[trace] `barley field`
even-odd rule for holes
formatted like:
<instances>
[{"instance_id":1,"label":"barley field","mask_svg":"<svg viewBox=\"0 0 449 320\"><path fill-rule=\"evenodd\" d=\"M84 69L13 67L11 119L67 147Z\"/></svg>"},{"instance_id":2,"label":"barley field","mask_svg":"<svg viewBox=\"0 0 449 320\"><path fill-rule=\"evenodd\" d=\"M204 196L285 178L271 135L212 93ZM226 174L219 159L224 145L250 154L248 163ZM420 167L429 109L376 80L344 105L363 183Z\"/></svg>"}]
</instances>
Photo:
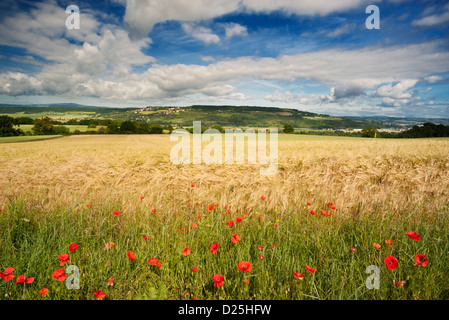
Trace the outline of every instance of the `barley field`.
<instances>
[{"instance_id":1,"label":"barley field","mask_svg":"<svg viewBox=\"0 0 449 320\"><path fill-rule=\"evenodd\" d=\"M0 144L0 273L0 299L189 299L449 299L449 139L373 139L317 136L279 135L279 166L277 174L265 177L259 174L259 165L175 165L170 162L170 151L175 142L170 142L169 135L84 135L32 142ZM66 284L72 275L66 268L71 265L79 269L79 288L68 289ZM368 266L378 267L378 273L366 273ZM367 284L372 280L379 283L373 288Z\"/></svg>"}]
</instances>

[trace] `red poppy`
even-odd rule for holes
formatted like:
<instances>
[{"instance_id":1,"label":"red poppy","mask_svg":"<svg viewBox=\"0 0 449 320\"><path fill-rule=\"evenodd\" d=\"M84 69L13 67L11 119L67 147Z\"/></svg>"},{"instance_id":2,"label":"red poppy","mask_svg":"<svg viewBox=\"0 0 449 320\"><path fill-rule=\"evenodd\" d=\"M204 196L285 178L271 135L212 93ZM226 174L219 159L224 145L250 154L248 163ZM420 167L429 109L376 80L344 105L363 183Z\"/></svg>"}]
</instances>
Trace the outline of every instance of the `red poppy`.
<instances>
[{"instance_id":1,"label":"red poppy","mask_svg":"<svg viewBox=\"0 0 449 320\"><path fill-rule=\"evenodd\" d=\"M236 220L236 222L240 223L241 221L242 223L242 218L241 217L237 217Z\"/></svg>"},{"instance_id":2,"label":"red poppy","mask_svg":"<svg viewBox=\"0 0 449 320\"><path fill-rule=\"evenodd\" d=\"M261 196L261 200L263 201L267 199L263 196Z\"/></svg>"},{"instance_id":3,"label":"red poppy","mask_svg":"<svg viewBox=\"0 0 449 320\"><path fill-rule=\"evenodd\" d=\"M314 215L318 215L317 214L313 209L312 211L311 209L310 214Z\"/></svg>"},{"instance_id":4,"label":"red poppy","mask_svg":"<svg viewBox=\"0 0 449 320\"><path fill-rule=\"evenodd\" d=\"M351 248L350 250L351 252L355 252L355 248Z\"/></svg>"},{"instance_id":5,"label":"red poppy","mask_svg":"<svg viewBox=\"0 0 449 320\"><path fill-rule=\"evenodd\" d=\"M121 213L117 210L116 209L113 213L113 216L119 216L120 214Z\"/></svg>"},{"instance_id":6,"label":"red poppy","mask_svg":"<svg viewBox=\"0 0 449 320\"><path fill-rule=\"evenodd\" d=\"M425 255L418 253L415 257L415 262L416 262L415 266L419 266L424 267L428 265L427 257Z\"/></svg>"},{"instance_id":7,"label":"red poppy","mask_svg":"<svg viewBox=\"0 0 449 320\"><path fill-rule=\"evenodd\" d=\"M191 206L192 205L188 204L187 207L190 208Z\"/></svg>"},{"instance_id":8,"label":"red poppy","mask_svg":"<svg viewBox=\"0 0 449 320\"><path fill-rule=\"evenodd\" d=\"M140 200L142 201L145 197L144 196L140 196Z\"/></svg>"},{"instance_id":9,"label":"red poppy","mask_svg":"<svg viewBox=\"0 0 449 320\"><path fill-rule=\"evenodd\" d=\"M192 272L197 272L197 268L195 266L192 268Z\"/></svg>"},{"instance_id":10,"label":"red poppy","mask_svg":"<svg viewBox=\"0 0 449 320\"><path fill-rule=\"evenodd\" d=\"M35 278L33 277L31 278L26 278L25 281L26 284L30 284L33 283Z\"/></svg>"},{"instance_id":11,"label":"red poppy","mask_svg":"<svg viewBox=\"0 0 449 320\"><path fill-rule=\"evenodd\" d=\"M419 236L421 235L413 231L410 231L406 233L408 237L416 241L419 241L421 236Z\"/></svg>"},{"instance_id":12,"label":"red poppy","mask_svg":"<svg viewBox=\"0 0 449 320\"><path fill-rule=\"evenodd\" d=\"M252 266L250 262L246 261L242 261L238 264L237 268L243 272L251 272L252 270Z\"/></svg>"},{"instance_id":13,"label":"red poppy","mask_svg":"<svg viewBox=\"0 0 449 320\"><path fill-rule=\"evenodd\" d=\"M148 235L143 235L143 239L146 240L148 239Z\"/></svg>"},{"instance_id":14,"label":"red poppy","mask_svg":"<svg viewBox=\"0 0 449 320\"><path fill-rule=\"evenodd\" d=\"M110 242L106 244L106 249L108 249L112 248L115 244L114 242Z\"/></svg>"},{"instance_id":15,"label":"red poppy","mask_svg":"<svg viewBox=\"0 0 449 320\"><path fill-rule=\"evenodd\" d=\"M233 234L233 236L231 240L232 242L236 244L241 240L239 236L233 233L232 236Z\"/></svg>"},{"instance_id":16,"label":"red poppy","mask_svg":"<svg viewBox=\"0 0 449 320\"><path fill-rule=\"evenodd\" d=\"M70 252L75 252L78 248L79 246L77 244L73 243L74 244L70 244L69 249Z\"/></svg>"},{"instance_id":17,"label":"red poppy","mask_svg":"<svg viewBox=\"0 0 449 320\"><path fill-rule=\"evenodd\" d=\"M398 288L403 288L403 284L404 285L406 281L397 281L397 282L396 284ZM393 285L395 285L395 281L393 279Z\"/></svg>"},{"instance_id":18,"label":"red poppy","mask_svg":"<svg viewBox=\"0 0 449 320\"><path fill-rule=\"evenodd\" d=\"M46 288L42 288L39 292L39 293L43 298L46 294L47 296L47 294L49 290Z\"/></svg>"},{"instance_id":19,"label":"red poppy","mask_svg":"<svg viewBox=\"0 0 449 320\"><path fill-rule=\"evenodd\" d=\"M261 255L260 258L262 260L264 260L264 256Z\"/></svg>"},{"instance_id":20,"label":"red poppy","mask_svg":"<svg viewBox=\"0 0 449 320\"><path fill-rule=\"evenodd\" d=\"M150 258L148 261L149 264L152 265L156 265L157 263L157 258Z\"/></svg>"},{"instance_id":21,"label":"red poppy","mask_svg":"<svg viewBox=\"0 0 449 320\"><path fill-rule=\"evenodd\" d=\"M219 247L218 243L217 242L213 244L210 246L211 253L213 254L217 252Z\"/></svg>"},{"instance_id":22,"label":"red poppy","mask_svg":"<svg viewBox=\"0 0 449 320\"><path fill-rule=\"evenodd\" d=\"M127 254L128 258L132 261L135 259L135 255L132 251L128 251Z\"/></svg>"},{"instance_id":23,"label":"red poppy","mask_svg":"<svg viewBox=\"0 0 449 320\"><path fill-rule=\"evenodd\" d=\"M250 281L251 280L243 280L243 285L248 285Z\"/></svg>"},{"instance_id":24,"label":"red poppy","mask_svg":"<svg viewBox=\"0 0 449 320\"><path fill-rule=\"evenodd\" d=\"M320 211L322 215L326 215L324 216L330 215L330 213L328 213L324 210L322 210Z\"/></svg>"},{"instance_id":25,"label":"red poppy","mask_svg":"<svg viewBox=\"0 0 449 320\"><path fill-rule=\"evenodd\" d=\"M162 263L160 262L159 261L156 265L157 268L161 268L162 267Z\"/></svg>"},{"instance_id":26,"label":"red poppy","mask_svg":"<svg viewBox=\"0 0 449 320\"><path fill-rule=\"evenodd\" d=\"M19 275L21 276L18 276L16 280L16 284L20 284L25 282L25 276L23 275Z\"/></svg>"},{"instance_id":27,"label":"red poppy","mask_svg":"<svg viewBox=\"0 0 449 320\"><path fill-rule=\"evenodd\" d=\"M385 240L385 243L388 245L393 245L393 243L391 239L389 240Z\"/></svg>"},{"instance_id":28,"label":"red poppy","mask_svg":"<svg viewBox=\"0 0 449 320\"><path fill-rule=\"evenodd\" d=\"M332 207L333 205L333 203L332 202L328 202L328 207Z\"/></svg>"},{"instance_id":29,"label":"red poppy","mask_svg":"<svg viewBox=\"0 0 449 320\"><path fill-rule=\"evenodd\" d=\"M397 259L393 256L387 256L384 261L384 262L386 265L390 270L394 270L398 267L398 263Z\"/></svg>"},{"instance_id":30,"label":"red poppy","mask_svg":"<svg viewBox=\"0 0 449 320\"><path fill-rule=\"evenodd\" d=\"M108 285L113 286L114 284L114 279L113 278L109 278L108 281Z\"/></svg>"},{"instance_id":31,"label":"red poppy","mask_svg":"<svg viewBox=\"0 0 449 320\"><path fill-rule=\"evenodd\" d=\"M258 247L259 252L260 251L264 250L263 249L263 248L260 244Z\"/></svg>"},{"instance_id":32,"label":"red poppy","mask_svg":"<svg viewBox=\"0 0 449 320\"><path fill-rule=\"evenodd\" d=\"M193 223L192 222L191 227L192 229L196 229L197 228L197 224Z\"/></svg>"},{"instance_id":33,"label":"red poppy","mask_svg":"<svg viewBox=\"0 0 449 320\"><path fill-rule=\"evenodd\" d=\"M187 256L191 253L191 249L189 248L185 248L182 253L182 255Z\"/></svg>"},{"instance_id":34,"label":"red poppy","mask_svg":"<svg viewBox=\"0 0 449 320\"><path fill-rule=\"evenodd\" d=\"M193 184L191 184L191 187L195 187L195 185Z\"/></svg>"},{"instance_id":35,"label":"red poppy","mask_svg":"<svg viewBox=\"0 0 449 320\"><path fill-rule=\"evenodd\" d=\"M224 285L224 280L223 282L224 277L220 274L215 274L212 279L214 282L214 287L219 287Z\"/></svg>"},{"instance_id":36,"label":"red poppy","mask_svg":"<svg viewBox=\"0 0 449 320\"><path fill-rule=\"evenodd\" d=\"M90 208L93 206L90 204L88 204L87 207Z\"/></svg>"},{"instance_id":37,"label":"red poppy","mask_svg":"<svg viewBox=\"0 0 449 320\"><path fill-rule=\"evenodd\" d=\"M63 266L65 263L70 264L69 255L70 254L61 254L58 258L60 261L61 259L60 266Z\"/></svg>"},{"instance_id":38,"label":"red poppy","mask_svg":"<svg viewBox=\"0 0 449 320\"><path fill-rule=\"evenodd\" d=\"M379 251L380 249L381 251L381 245L376 243L373 243L374 248Z\"/></svg>"},{"instance_id":39,"label":"red poppy","mask_svg":"<svg viewBox=\"0 0 449 320\"><path fill-rule=\"evenodd\" d=\"M67 276L64 269L58 269L54 271L52 275L52 279L55 280L61 281L61 282L65 280Z\"/></svg>"},{"instance_id":40,"label":"red poppy","mask_svg":"<svg viewBox=\"0 0 449 320\"><path fill-rule=\"evenodd\" d=\"M156 213L156 209L154 207L151 211L152 213Z\"/></svg>"},{"instance_id":41,"label":"red poppy","mask_svg":"<svg viewBox=\"0 0 449 320\"><path fill-rule=\"evenodd\" d=\"M297 273L299 272L294 271L294 278L298 279L299 280L303 280L303 274L301 273Z\"/></svg>"},{"instance_id":42,"label":"red poppy","mask_svg":"<svg viewBox=\"0 0 449 320\"><path fill-rule=\"evenodd\" d=\"M227 226L228 225L232 227L234 226L234 224L233 220L231 220L227 222Z\"/></svg>"},{"instance_id":43,"label":"red poppy","mask_svg":"<svg viewBox=\"0 0 449 320\"><path fill-rule=\"evenodd\" d=\"M313 204L311 202L307 202L307 206L308 204L309 206Z\"/></svg>"},{"instance_id":44,"label":"red poppy","mask_svg":"<svg viewBox=\"0 0 449 320\"><path fill-rule=\"evenodd\" d=\"M214 206L213 205L209 205L208 207L208 211L212 211L214 208Z\"/></svg>"},{"instance_id":45,"label":"red poppy","mask_svg":"<svg viewBox=\"0 0 449 320\"><path fill-rule=\"evenodd\" d=\"M313 268L308 265L306 267L307 271L308 271L312 274L313 274L318 270L314 268Z\"/></svg>"},{"instance_id":46,"label":"red poppy","mask_svg":"<svg viewBox=\"0 0 449 320\"><path fill-rule=\"evenodd\" d=\"M104 292L100 291L95 291L94 293L97 299L101 300L102 299L107 296L106 295Z\"/></svg>"}]
</instances>

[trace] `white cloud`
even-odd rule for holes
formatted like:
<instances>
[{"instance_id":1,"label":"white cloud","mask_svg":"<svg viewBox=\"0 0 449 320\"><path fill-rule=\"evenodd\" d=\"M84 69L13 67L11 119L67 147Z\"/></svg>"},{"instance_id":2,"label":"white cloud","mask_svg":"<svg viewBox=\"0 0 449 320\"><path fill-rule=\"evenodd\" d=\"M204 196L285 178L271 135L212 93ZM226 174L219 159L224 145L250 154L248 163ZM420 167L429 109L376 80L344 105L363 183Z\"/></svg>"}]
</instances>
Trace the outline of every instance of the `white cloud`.
<instances>
[{"instance_id":1,"label":"white cloud","mask_svg":"<svg viewBox=\"0 0 449 320\"><path fill-rule=\"evenodd\" d=\"M213 33L211 29L191 23L183 23L182 26L183 30L188 34L194 38L203 42L205 45L216 44L220 42L220 40L219 36Z\"/></svg>"},{"instance_id":2,"label":"white cloud","mask_svg":"<svg viewBox=\"0 0 449 320\"><path fill-rule=\"evenodd\" d=\"M225 32L226 38L231 38L235 36L247 36L248 34L247 29L246 27L239 24L233 23L227 23L229 24L225 24Z\"/></svg>"},{"instance_id":3,"label":"white cloud","mask_svg":"<svg viewBox=\"0 0 449 320\"><path fill-rule=\"evenodd\" d=\"M441 25L447 26L447 24L449 21L449 4L446 4L443 9L443 13L439 13L423 17L424 18L414 20L411 25L422 27L429 27Z\"/></svg>"},{"instance_id":4,"label":"white cloud","mask_svg":"<svg viewBox=\"0 0 449 320\"><path fill-rule=\"evenodd\" d=\"M237 12L245 10L251 12L263 12L282 11L288 14L307 15L320 15L322 16L337 12L342 12L356 8L361 8L366 5L379 2L379 0L341 0L337 1L319 0L304 0L300 1L292 0L280 0L276 1L268 0L215 0L212 2L209 0L192 0L188 1L182 0L160 1L162 0L127 0L124 20L130 30L132 38L144 38L151 32L155 24L171 20L186 22L196 22L216 18L233 12Z\"/></svg>"},{"instance_id":5,"label":"white cloud","mask_svg":"<svg viewBox=\"0 0 449 320\"><path fill-rule=\"evenodd\" d=\"M417 80L404 80L394 85L390 84L382 86L375 91L373 95L376 96L381 97L385 97L391 99L407 99L411 98L413 94L411 92L407 91L414 86L417 82Z\"/></svg>"}]
</instances>

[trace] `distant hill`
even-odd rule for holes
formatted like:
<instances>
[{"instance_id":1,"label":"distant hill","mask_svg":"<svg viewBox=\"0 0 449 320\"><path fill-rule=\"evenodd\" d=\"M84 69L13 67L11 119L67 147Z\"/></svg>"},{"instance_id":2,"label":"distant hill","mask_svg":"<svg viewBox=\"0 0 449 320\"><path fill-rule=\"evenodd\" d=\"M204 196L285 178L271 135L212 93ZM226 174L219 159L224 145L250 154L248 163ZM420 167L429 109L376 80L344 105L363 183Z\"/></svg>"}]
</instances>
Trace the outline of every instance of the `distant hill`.
<instances>
[{"instance_id":1,"label":"distant hill","mask_svg":"<svg viewBox=\"0 0 449 320\"><path fill-rule=\"evenodd\" d=\"M309 129L358 129L372 126L383 129L383 124L371 122L363 120L338 117L285 108L249 106L227 106L197 105L185 107L147 107L139 109L133 108L112 108L92 106L86 106L70 103L66 104L48 104L20 105L0 104L0 114L7 114L11 116L37 118L45 116L60 120L79 119L106 119L129 120L187 127L193 125L193 121L200 121L206 126L219 125L225 127L282 127L287 123L296 128Z\"/></svg>"},{"instance_id":2,"label":"distant hill","mask_svg":"<svg viewBox=\"0 0 449 320\"><path fill-rule=\"evenodd\" d=\"M364 121L373 122L383 125L387 127L405 127L410 128L415 125L421 125L425 123L431 123L438 124L449 125L449 119L445 118L407 118L378 116L370 116L366 117L360 116L344 116L342 118L360 121Z\"/></svg>"}]
</instances>

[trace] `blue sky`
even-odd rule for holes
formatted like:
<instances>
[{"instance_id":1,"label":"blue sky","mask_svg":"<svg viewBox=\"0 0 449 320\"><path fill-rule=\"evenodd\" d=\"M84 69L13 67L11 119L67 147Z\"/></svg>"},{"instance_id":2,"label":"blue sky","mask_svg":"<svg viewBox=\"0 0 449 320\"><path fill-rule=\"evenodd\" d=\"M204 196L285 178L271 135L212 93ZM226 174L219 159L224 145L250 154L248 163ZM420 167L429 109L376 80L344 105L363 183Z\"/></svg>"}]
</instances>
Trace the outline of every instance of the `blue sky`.
<instances>
[{"instance_id":1,"label":"blue sky","mask_svg":"<svg viewBox=\"0 0 449 320\"><path fill-rule=\"evenodd\" d=\"M237 105L277 106L333 115L433 117L449 118L449 5L448 1L368 0L345 0L335 1L313 0L183 0L19 1L3 0L0 5L0 103L50 103L71 102L89 105L120 107L140 107L150 105L230 104ZM369 15L364 11L369 4L378 6L380 13L380 29L366 29L365 21ZM69 5L77 5L80 11L80 29L66 29L66 19L71 15L64 10Z\"/></svg>"}]
</instances>

